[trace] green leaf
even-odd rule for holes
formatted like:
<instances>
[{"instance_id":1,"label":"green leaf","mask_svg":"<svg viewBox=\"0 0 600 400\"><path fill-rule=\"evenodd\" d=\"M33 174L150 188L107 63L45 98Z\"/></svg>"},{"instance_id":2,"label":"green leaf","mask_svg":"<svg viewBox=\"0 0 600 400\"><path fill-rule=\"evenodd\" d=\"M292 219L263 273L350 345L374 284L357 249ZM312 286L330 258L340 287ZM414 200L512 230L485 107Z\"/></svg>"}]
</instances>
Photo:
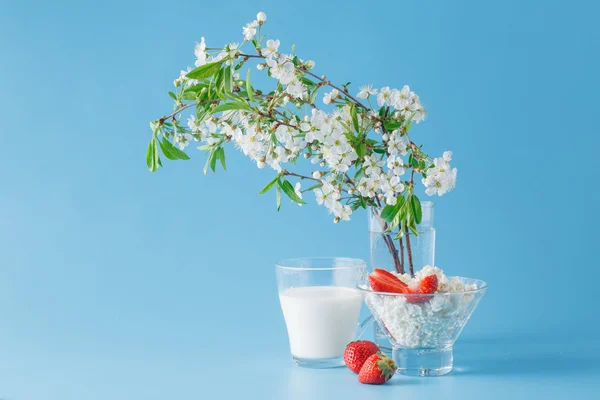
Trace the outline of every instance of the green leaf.
<instances>
[{"instance_id":1,"label":"green leaf","mask_svg":"<svg viewBox=\"0 0 600 400\"><path fill-rule=\"evenodd\" d=\"M226 170L226 164L224 148L223 147L219 147L217 150L217 156L219 159L224 170Z\"/></svg>"},{"instance_id":2,"label":"green leaf","mask_svg":"<svg viewBox=\"0 0 600 400\"><path fill-rule=\"evenodd\" d=\"M159 121L151 121L150 124L151 129L153 133L155 133L159 130L160 126L158 122Z\"/></svg>"},{"instance_id":3,"label":"green leaf","mask_svg":"<svg viewBox=\"0 0 600 400\"><path fill-rule=\"evenodd\" d=\"M358 169L355 174L354 177L355 180L358 180L364 175L365 169L363 166L362 168Z\"/></svg>"},{"instance_id":4,"label":"green leaf","mask_svg":"<svg viewBox=\"0 0 600 400\"><path fill-rule=\"evenodd\" d=\"M416 224L420 224L422 219L422 210L420 201L417 196L412 195L411 197L410 195L410 202L413 216L416 223Z\"/></svg>"},{"instance_id":5,"label":"green leaf","mask_svg":"<svg viewBox=\"0 0 600 400\"><path fill-rule=\"evenodd\" d=\"M211 151L210 160L210 167L213 172L216 172L216 168L217 156L218 149L215 149L212 153Z\"/></svg>"},{"instance_id":6,"label":"green leaf","mask_svg":"<svg viewBox=\"0 0 600 400\"><path fill-rule=\"evenodd\" d=\"M155 138L152 142L153 144L154 162L156 169L160 166L162 165L161 162L157 144L156 145L156 140Z\"/></svg>"},{"instance_id":7,"label":"green leaf","mask_svg":"<svg viewBox=\"0 0 600 400\"><path fill-rule=\"evenodd\" d=\"M315 101L316 97L318 93L318 91L316 88L311 94L309 98L309 101L312 105Z\"/></svg>"},{"instance_id":8,"label":"green leaf","mask_svg":"<svg viewBox=\"0 0 600 400\"><path fill-rule=\"evenodd\" d=\"M279 175L277 175L274 179L265 186L259 193L259 194L263 194L269 191L275 184L278 180L279 179Z\"/></svg>"},{"instance_id":9,"label":"green leaf","mask_svg":"<svg viewBox=\"0 0 600 400\"><path fill-rule=\"evenodd\" d=\"M366 153L367 149L365 144L361 142L356 147L356 152L360 160L361 159L366 155Z\"/></svg>"},{"instance_id":10,"label":"green leaf","mask_svg":"<svg viewBox=\"0 0 600 400\"><path fill-rule=\"evenodd\" d=\"M293 201L299 204L306 204L296 193L294 188L290 182L284 179L281 183L281 188L286 195Z\"/></svg>"},{"instance_id":11,"label":"green leaf","mask_svg":"<svg viewBox=\"0 0 600 400\"><path fill-rule=\"evenodd\" d=\"M148 146L146 156L146 161L148 169L152 172L156 171L157 167L156 162L156 154L155 156L156 147L155 138L153 137Z\"/></svg>"},{"instance_id":12,"label":"green leaf","mask_svg":"<svg viewBox=\"0 0 600 400\"><path fill-rule=\"evenodd\" d=\"M362 207L362 208L366 209L367 207L367 203L364 197L361 195L359 199L360 200L360 204Z\"/></svg>"},{"instance_id":13,"label":"green leaf","mask_svg":"<svg viewBox=\"0 0 600 400\"><path fill-rule=\"evenodd\" d=\"M252 70L248 69L246 80L246 89L248 97L250 101L253 101L253 92L250 81L250 75L251 71Z\"/></svg>"},{"instance_id":14,"label":"green leaf","mask_svg":"<svg viewBox=\"0 0 600 400\"><path fill-rule=\"evenodd\" d=\"M395 216L397 212L396 207L391 205L386 205L382 210L380 216L382 219L388 222L391 222Z\"/></svg>"},{"instance_id":15,"label":"green leaf","mask_svg":"<svg viewBox=\"0 0 600 400\"><path fill-rule=\"evenodd\" d=\"M159 141L160 147L163 153L168 159L173 160L190 160L189 156L184 152L175 146L169 141L163 137L163 141Z\"/></svg>"},{"instance_id":16,"label":"green leaf","mask_svg":"<svg viewBox=\"0 0 600 400\"><path fill-rule=\"evenodd\" d=\"M412 157L411 162L412 167L414 168L418 168L419 166L419 161L414 157Z\"/></svg>"},{"instance_id":17,"label":"green leaf","mask_svg":"<svg viewBox=\"0 0 600 400\"><path fill-rule=\"evenodd\" d=\"M392 131L397 129L400 128L401 124L401 122L387 121L384 122L384 126L388 131Z\"/></svg>"},{"instance_id":18,"label":"green leaf","mask_svg":"<svg viewBox=\"0 0 600 400\"><path fill-rule=\"evenodd\" d=\"M311 87L315 87L316 85L317 84L313 81L305 77L302 77L301 76L300 81L307 86Z\"/></svg>"},{"instance_id":19,"label":"green leaf","mask_svg":"<svg viewBox=\"0 0 600 400\"><path fill-rule=\"evenodd\" d=\"M314 190L323 186L323 184L322 183L318 183L316 184L311 186L305 189L301 190L302 193Z\"/></svg>"},{"instance_id":20,"label":"green leaf","mask_svg":"<svg viewBox=\"0 0 600 400\"><path fill-rule=\"evenodd\" d=\"M170 148L165 143L165 142L170 144L172 148L173 147L174 147L169 141L164 138L163 139L163 140L159 142L160 147L164 155L170 160L176 160L178 159L175 155L171 153Z\"/></svg>"},{"instance_id":21,"label":"green leaf","mask_svg":"<svg viewBox=\"0 0 600 400\"><path fill-rule=\"evenodd\" d=\"M419 236L417 227L414 219L413 219L408 226L410 230L411 230L414 235L418 237Z\"/></svg>"},{"instance_id":22,"label":"green leaf","mask_svg":"<svg viewBox=\"0 0 600 400\"><path fill-rule=\"evenodd\" d=\"M350 111L353 124L354 128L357 133L360 133L359 128L358 116L357 115L356 107L354 104L350 107Z\"/></svg>"},{"instance_id":23,"label":"green leaf","mask_svg":"<svg viewBox=\"0 0 600 400\"><path fill-rule=\"evenodd\" d=\"M252 111L252 109L248 104L241 102L229 102L231 103L226 103L218 105L212 112L214 113L231 110L243 110Z\"/></svg>"},{"instance_id":24,"label":"green leaf","mask_svg":"<svg viewBox=\"0 0 600 400\"><path fill-rule=\"evenodd\" d=\"M204 89L208 87L208 85L204 84L195 84L197 85L190 86L185 89L185 92L190 92L199 93Z\"/></svg>"},{"instance_id":25,"label":"green leaf","mask_svg":"<svg viewBox=\"0 0 600 400\"><path fill-rule=\"evenodd\" d=\"M280 183L278 179L278 185L276 188L276 197L277 211L279 211L281 206L281 194Z\"/></svg>"},{"instance_id":26,"label":"green leaf","mask_svg":"<svg viewBox=\"0 0 600 400\"><path fill-rule=\"evenodd\" d=\"M406 217L407 208L404 196L401 196L397 198L396 206L395 204L394 209L394 215L393 219L389 223L387 231L390 231L396 228Z\"/></svg>"},{"instance_id":27,"label":"green leaf","mask_svg":"<svg viewBox=\"0 0 600 400\"><path fill-rule=\"evenodd\" d=\"M206 64L198 67L189 72L186 76L191 79L197 79L197 80L209 78L217 73L221 67L222 63L226 60L222 60L220 61Z\"/></svg>"},{"instance_id":28,"label":"green leaf","mask_svg":"<svg viewBox=\"0 0 600 400\"><path fill-rule=\"evenodd\" d=\"M170 91L169 90L168 94L172 99L176 101L177 99L176 94Z\"/></svg>"},{"instance_id":29,"label":"green leaf","mask_svg":"<svg viewBox=\"0 0 600 400\"><path fill-rule=\"evenodd\" d=\"M381 148L374 148L373 151L378 154L386 154L386 150Z\"/></svg>"},{"instance_id":30,"label":"green leaf","mask_svg":"<svg viewBox=\"0 0 600 400\"><path fill-rule=\"evenodd\" d=\"M197 96L197 93L192 91L185 91L182 95L182 99L185 100L196 100Z\"/></svg>"},{"instance_id":31,"label":"green leaf","mask_svg":"<svg viewBox=\"0 0 600 400\"><path fill-rule=\"evenodd\" d=\"M224 70L223 77L223 88L226 93L231 93L232 91L232 82L231 67L227 66L222 70Z\"/></svg>"}]
</instances>

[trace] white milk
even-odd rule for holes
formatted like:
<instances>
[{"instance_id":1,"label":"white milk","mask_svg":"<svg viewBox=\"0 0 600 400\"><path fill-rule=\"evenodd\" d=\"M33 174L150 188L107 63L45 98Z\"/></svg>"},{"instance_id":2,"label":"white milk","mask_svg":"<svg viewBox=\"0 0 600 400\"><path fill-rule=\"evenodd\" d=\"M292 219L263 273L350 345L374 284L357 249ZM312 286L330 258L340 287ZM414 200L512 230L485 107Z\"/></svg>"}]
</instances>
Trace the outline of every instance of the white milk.
<instances>
[{"instance_id":1,"label":"white milk","mask_svg":"<svg viewBox=\"0 0 600 400\"><path fill-rule=\"evenodd\" d=\"M292 355L299 358L314 359L332 358L343 356L346 345L354 339L363 296L356 289L331 286L316 286L312 287L291 288L280 294L280 300L287 327Z\"/></svg>"}]
</instances>

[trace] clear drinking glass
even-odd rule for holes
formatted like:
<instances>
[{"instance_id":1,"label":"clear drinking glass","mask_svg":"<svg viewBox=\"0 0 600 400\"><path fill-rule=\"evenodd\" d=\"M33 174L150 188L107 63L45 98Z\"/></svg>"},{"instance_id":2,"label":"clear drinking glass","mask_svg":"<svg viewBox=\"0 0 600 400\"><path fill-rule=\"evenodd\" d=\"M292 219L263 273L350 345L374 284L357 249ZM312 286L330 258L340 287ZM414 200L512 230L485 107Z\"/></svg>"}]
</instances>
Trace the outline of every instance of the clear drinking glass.
<instances>
[{"instance_id":1,"label":"clear drinking glass","mask_svg":"<svg viewBox=\"0 0 600 400\"><path fill-rule=\"evenodd\" d=\"M488 285L480 280L459 277L449 279L458 279L465 285L469 285L475 289L456 292L412 295L393 293L376 292L371 290L366 282L358 286L365 299L365 302L382 331L392 344L392 357L396 364L398 373L416 376L436 376L448 374L453 368L453 346L486 290Z\"/></svg>"},{"instance_id":2,"label":"clear drinking glass","mask_svg":"<svg viewBox=\"0 0 600 400\"><path fill-rule=\"evenodd\" d=\"M410 273L410 267L409 254L407 248L407 236L393 241L398 233L398 228L386 233L387 224L380 217L381 209L371 207L369 213L370 269L382 269L395 272ZM410 255L415 272L428 265L435 266L435 248L434 209L434 203L430 201L421 202L422 209L422 220L418 227L419 236L409 233L408 238L411 250ZM384 352L391 352L391 345L385 333L376 324L375 329L375 342Z\"/></svg>"},{"instance_id":3,"label":"clear drinking glass","mask_svg":"<svg viewBox=\"0 0 600 400\"><path fill-rule=\"evenodd\" d=\"M277 281L280 301L288 332L291 353L294 363L302 367L324 368L344 366L343 355L346 345L357 337L357 329L362 333L371 318L359 325L357 323L362 303L362 295L357 289L358 283L364 281L367 275L366 264L363 260L348 258L295 258L282 260L276 264Z\"/></svg>"}]
</instances>

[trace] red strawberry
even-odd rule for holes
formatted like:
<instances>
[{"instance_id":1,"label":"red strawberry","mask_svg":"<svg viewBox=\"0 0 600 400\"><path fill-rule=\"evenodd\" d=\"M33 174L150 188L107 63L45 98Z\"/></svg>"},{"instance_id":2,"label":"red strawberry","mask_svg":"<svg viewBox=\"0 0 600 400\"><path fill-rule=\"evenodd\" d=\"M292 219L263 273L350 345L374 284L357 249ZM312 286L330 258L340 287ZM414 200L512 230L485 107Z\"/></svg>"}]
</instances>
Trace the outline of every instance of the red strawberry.
<instances>
[{"instance_id":1,"label":"red strawberry","mask_svg":"<svg viewBox=\"0 0 600 400\"><path fill-rule=\"evenodd\" d=\"M380 269L375 269L369 276L369 282L372 290L380 292L399 293L408 293L408 289L406 284L399 279L394 275L387 271Z\"/></svg>"},{"instance_id":2,"label":"red strawberry","mask_svg":"<svg viewBox=\"0 0 600 400\"><path fill-rule=\"evenodd\" d=\"M424 278L420 281L416 287L409 287L408 290L410 294L433 294L437 290L438 284L438 280L436 275L431 275ZM431 299L431 296L407 296L406 298L408 302L413 303L422 303L427 301Z\"/></svg>"},{"instance_id":3,"label":"red strawberry","mask_svg":"<svg viewBox=\"0 0 600 400\"><path fill-rule=\"evenodd\" d=\"M380 351L378 347L375 343L368 341L359 341L354 341L348 344L345 350L344 355L344 360L347 367L354 372L358 374L361 368L367 359L371 356Z\"/></svg>"},{"instance_id":4,"label":"red strawberry","mask_svg":"<svg viewBox=\"0 0 600 400\"><path fill-rule=\"evenodd\" d=\"M382 384L388 381L394 374L396 370L396 365L393 360L386 356L382 353L378 352L367 359L360 371L358 376L358 380L360 383L371 384Z\"/></svg>"}]
</instances>

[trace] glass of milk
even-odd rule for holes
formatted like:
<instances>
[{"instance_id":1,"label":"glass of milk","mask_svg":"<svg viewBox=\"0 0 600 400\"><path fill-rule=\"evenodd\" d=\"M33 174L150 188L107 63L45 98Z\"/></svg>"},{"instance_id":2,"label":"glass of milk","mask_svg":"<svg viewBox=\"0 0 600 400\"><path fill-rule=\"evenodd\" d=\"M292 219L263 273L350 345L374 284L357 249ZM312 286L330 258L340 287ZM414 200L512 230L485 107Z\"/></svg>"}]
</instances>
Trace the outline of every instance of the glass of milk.
<instances>
[{"instance_id":1,"label":"glass of milk","mask_svg":"<svg viewBox=\"0 0 600 400\"><path fill-rule=\"evenodd\" d=\"M363 260L348 258L295 258L282 260L276 264L277 281L280 301L288 332L291 353L294 362L299 366L317 368L326 368L344 366L343 355L346 345L357 338L357 330L363 331L369 321L365 321L359 327L358 322L362 301L361 293L356 289L358 283L363 281L367 275L366 264Z\"/></svg>"}]
</instances>

